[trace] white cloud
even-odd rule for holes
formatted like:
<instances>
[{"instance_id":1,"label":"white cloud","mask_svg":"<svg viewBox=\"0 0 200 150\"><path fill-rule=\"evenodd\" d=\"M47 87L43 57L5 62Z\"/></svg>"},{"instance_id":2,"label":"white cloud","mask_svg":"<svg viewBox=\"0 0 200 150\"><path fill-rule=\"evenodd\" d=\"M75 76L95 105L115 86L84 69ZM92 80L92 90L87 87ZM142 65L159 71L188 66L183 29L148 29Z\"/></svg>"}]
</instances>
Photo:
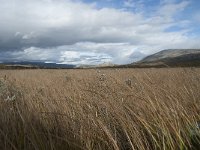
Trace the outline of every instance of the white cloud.
<instances>
[{"instance_id":1,"label":"white cloud","mask_svg":"<svg viewBox=\"0 0 200 150\"><path fill-rule=\"evenodd\" d=\"M168 3L162 4L164 5L160 8L162 9L159 9L158 14L163 17L171 17L177 13L178 12L180 12L184 10L190 3L189 1L183 1L179 3Z\"/></svg>"},{"instance_id":2,"label":"white cloud","mask_svg":"<svg viewBox=\"0 0 200 150\"><path fill-rule=\"evenodd\" d=\"M134 1L132 0L125 0L124 3L124 7L135 7Z\"/></svg>"},{"instance_id":3,"label":"white cloud","mask_svg":"<svg viewBox=\"0 0 200 150\"><path fill-rule=\"evenodd\" d=\"M159 9L148 17L139 12L135 13L121 9L107 8L98 9L94 4L86 4L80 1L62 0L2 0L0 7L0 20L1 24L0 31L0 47L1 55L0 60L4 57L20 60L31 60L50 61L62 63L67 63L71 62L76 63L99 63L105 61L111 61L115 63L128 63L132 61L132 56L137 51L148 54L167 48L183 48L196 46L200 46L196 39L191 39L187 36L188 28L190 21L186 20L179 21L174 19L174 15L182 11L189 5L189 1L183 1L179 3L162 3ZM165 30L173 26L181 26L183 30L175 32L167 32ZM134 4L143 4L142 0L136 3L132 0L128 0L123 4L135 7Z\"/></svg>"}]
</instances>

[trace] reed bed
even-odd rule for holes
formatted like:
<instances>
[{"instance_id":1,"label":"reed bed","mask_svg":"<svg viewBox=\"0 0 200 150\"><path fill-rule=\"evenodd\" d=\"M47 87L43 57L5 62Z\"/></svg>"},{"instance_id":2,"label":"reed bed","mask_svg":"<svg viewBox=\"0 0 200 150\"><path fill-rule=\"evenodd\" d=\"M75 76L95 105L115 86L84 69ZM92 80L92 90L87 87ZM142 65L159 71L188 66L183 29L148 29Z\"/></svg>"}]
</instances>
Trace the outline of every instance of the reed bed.
<instances>
[{"instance_id":1,"label":"reed bed","mask_svg":"<svg viewBox=\"0 0 200 150\"><path fill-rule=\"evenodd\" d=\"M70 70L0 70L0 149L4 150L50 149L54 150L71 149L104 150L173 150L179 149L181 150L200 149L200 68L158 68L156 69L94 69Z\"/></svg>"}]
</instances>

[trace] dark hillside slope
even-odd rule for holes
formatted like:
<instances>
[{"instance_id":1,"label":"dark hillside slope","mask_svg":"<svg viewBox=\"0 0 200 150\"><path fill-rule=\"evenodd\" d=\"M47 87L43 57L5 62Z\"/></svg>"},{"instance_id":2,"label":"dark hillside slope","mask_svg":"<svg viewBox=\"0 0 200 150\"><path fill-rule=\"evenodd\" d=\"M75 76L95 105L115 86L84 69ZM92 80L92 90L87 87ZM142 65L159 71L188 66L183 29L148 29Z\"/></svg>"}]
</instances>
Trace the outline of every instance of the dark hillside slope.
<instances>
[{"instance_id":1,"label":"dark hillside slope","mask_svg":"<svg viewBox=\"0 0 200 150\"><path fill-rule=\"evenodd\" d=\"M179 66L182 67L199 66L200 66L200 49L172 49L168 50L164 50L154 54L146 57L140 61L136 63L131 64L132 66L141 67L152 67L150 66L157 67L162 67L166 66L175 67Z\"/></svg>"}]
</instances>

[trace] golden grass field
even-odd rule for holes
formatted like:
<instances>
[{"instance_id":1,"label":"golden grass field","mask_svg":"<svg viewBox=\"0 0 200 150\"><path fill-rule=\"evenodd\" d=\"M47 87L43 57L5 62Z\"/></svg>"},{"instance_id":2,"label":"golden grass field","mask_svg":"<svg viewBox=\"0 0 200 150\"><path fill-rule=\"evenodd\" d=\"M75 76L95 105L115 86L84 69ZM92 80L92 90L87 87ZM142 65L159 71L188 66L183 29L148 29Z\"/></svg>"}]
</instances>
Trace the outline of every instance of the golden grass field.
<instances>
[{"instance_id":1,"label":"golden grass field","mask_svg":"<svg viewBox=\"0 0 200 150\"><path fill-rule=\"evenodd\" d=\"M127 150L131 149L136 150L174 150L178 149L182 150L199 149L200 143L200 74L200 68L165 68L155 69L88 69L66 70L0 70L0 149L4 150L15 149L13 150L45 149L60 150L65 149L108 150Z\"/></svg>"}]
</instances>

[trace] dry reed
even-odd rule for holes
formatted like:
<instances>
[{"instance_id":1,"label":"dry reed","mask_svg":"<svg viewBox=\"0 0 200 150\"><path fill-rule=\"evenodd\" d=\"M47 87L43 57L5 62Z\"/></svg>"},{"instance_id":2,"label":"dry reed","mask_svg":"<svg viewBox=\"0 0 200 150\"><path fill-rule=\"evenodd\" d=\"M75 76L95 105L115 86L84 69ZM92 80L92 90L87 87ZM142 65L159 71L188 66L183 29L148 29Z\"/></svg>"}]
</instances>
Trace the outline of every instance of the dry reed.
<instances>
[{"instance_id":1,"label":"dry reed","mask_svg":"<svg viewBox=\"0 0 200 150\"><path fill-rule=\"evenodd\" d=\"M29 149L86 149L90 150L97 149L117 149L150 150L199 149L200 130L199 132L200 120L200 69L196 68L163 68L161 69L103 69L99 71L94 69L76 70L0 70L0 149L12 149L16 150Z\"/></svg>"}]
</instances>

